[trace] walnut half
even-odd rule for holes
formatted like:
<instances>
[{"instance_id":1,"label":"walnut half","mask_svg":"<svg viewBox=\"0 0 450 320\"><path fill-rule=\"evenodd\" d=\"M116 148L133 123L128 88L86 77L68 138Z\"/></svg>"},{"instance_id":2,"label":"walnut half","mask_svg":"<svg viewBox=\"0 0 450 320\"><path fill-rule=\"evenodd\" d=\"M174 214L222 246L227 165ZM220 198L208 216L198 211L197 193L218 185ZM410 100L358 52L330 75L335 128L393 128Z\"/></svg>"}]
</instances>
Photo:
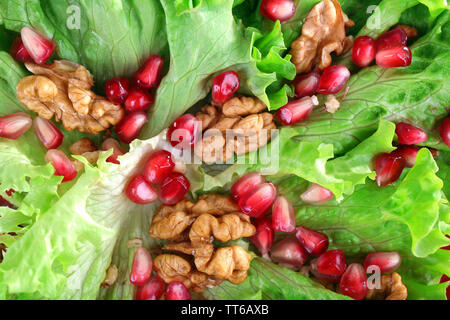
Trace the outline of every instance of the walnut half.
<instances>
[{"instance_id":1,"label":"walnut half","mask_svg":"<svg viewBox=\"0 0 450 320\"><path fill-rule=\"evenodd\" d=\"M372 300L405 300L407 297L407 288L402 282L401 276L398 273L394 272L391 274L381 276L381 287L378 289L369 289L365 299Z\"/></svg>"}]
</instances>

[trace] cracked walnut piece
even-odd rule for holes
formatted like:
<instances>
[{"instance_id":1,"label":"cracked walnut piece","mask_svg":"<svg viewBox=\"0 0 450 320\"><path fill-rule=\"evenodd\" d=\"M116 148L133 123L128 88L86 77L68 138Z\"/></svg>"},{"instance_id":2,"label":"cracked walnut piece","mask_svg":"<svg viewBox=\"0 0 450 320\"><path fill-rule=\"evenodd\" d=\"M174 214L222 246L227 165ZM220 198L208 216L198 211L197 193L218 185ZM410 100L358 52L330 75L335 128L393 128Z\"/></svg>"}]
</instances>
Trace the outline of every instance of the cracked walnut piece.
<instances>
[{"instance_id":1,"label":"cracked walnut piece","mask_svg":"<svg viewBox=\"0 0 450 320\"><path fill-rule=\"evenodd\" d=\"M88 138L82 138L70 146L69 151L74 155L80 155L84 157L90 164L94 164L99 160L100 152L92 141ZM77 172L83 171L84 167L84 163L78 160L78 159L74 159L72 162Z\"/></svg>"},{"instance_id":2,"label":"cracked walnut piece","mask_svg":"<svg viewBox=\"0 0 450 320\"><path fill-rule=\"evenodd\" d=\"M25 77L18 82L17 89L17 96L20 102L24 104L27 108L38 113L39 116L46 119L50 119L54 116L57 121L62 121L64 128L69 131L76 130L93 134L97 134L118 123L124 115L124 109L119 105L115 105L103 97L97 95L90 90L93 85L93 77L85 67L70 61L64 60L59 60L50 65L39 65L32 63L25 63L27 69L35 75Z\"/></svg>"},{"instance_id":3,"label":"cracked walnut piece","mask_svg":"<svg viewBox=\"0 0 450 320\"><path fill-rule=\"evenodd\" d=\"M194 204L186 199L184 199L172 206L166 205L162 205L153 217L149 232L152 238L168 239L172 239L182 234L192 223L196 219L191 214L191 209Z\"/></svg>"},{"instance_id":4,"label":"cracked walnut piece","mask_svg":"<svg viewBox=\"0 0 450 320\"><path fill-rule=\"evenodd\" d=\"M402 282L401 277L398 273L394 272L392 274L386 275L382 275L380 280L381 284L381 289L369 289L365 299L372 300L405 300L407 297L407 290L406 286Z\"/></svg>"},{"instance_id":5,"label":"cracked walnut piece","mask_svg":"<svg viewBox=\"0 0 450 320\"><path fill-rule=\"evenodd\" d=\"M334 52L338 55L350 49L352 45L353 37L346 37L346 27L350 27L354 25L353 21L348 18L343 12L338 0L324 0L314 6L306 18L306 20L302 27L302 35L292 43L291 47L292 63L296 66L297 74L309 72L315 68L321 70L331 65L332 60L331 53Z\"/></svg>"}]
</instances>

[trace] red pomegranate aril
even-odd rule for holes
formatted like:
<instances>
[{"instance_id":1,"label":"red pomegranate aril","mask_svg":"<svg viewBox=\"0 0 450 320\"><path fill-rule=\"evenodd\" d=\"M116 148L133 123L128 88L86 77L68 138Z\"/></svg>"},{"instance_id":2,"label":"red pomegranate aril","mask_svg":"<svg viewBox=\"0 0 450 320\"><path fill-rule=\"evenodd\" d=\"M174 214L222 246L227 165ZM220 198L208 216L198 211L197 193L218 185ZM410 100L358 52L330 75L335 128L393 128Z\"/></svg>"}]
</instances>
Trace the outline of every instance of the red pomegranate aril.
<instances>
[{"instance_id":1,"label":"red pomegranate aril","mask_svg":"<svg viewBox=\"0 0 450 320\"><path fill-rule=\"evenodd\" d=\"M263 183L255 188L254 191L248 193L243 196L239 199L238 204L242 212L254 218L259 218L266 214L273 204L275 200L277 195L277 191L275 186L271 183Z\"/></svg>"},{"instance_id":2,"label":"red pomegranate aril","mask_svg":"<svg viewBox=\"0 0 450 320\"><path fill-rule=\"evenodd\" d=\"M33 122L34 130L37 136L44 146L48 149L55 149L59 147L62 143L64 136L60 130L50 121L46 119L40 117L36 117Z\"/></svg>"},{"instance_id":3,"label":"red pomegranate aril","mask_svg":"<svg viewBox=\"0 0 450 320\"><path fill-rule=\"evenodd\" d=\"M399 46L406 46L407 42L407 35L405 31L400 28L396 28L392 30L385 33L378 38L376 42L376 52L391 48Z\"/></svg>"},{"instance_id":4,"label":"red pomegranate aril","mask_svg":"<svg viewBox=\"0 0 450 320\"><path fill-rule=\"evenodd\" d=\"M234 199L237 201L248 192L253 190L258 186L265 182L265 181L264 177L260 174L256 172L252 173L250 173L243 176L238 180L235 182L231 188L231 192Z\"/></svg>"},{"instance_id":5,"label":"red pomegranate aril","mask_svg":"<svg viewBox=\"0 0 450 320\"><path fill-rule=\"evenodd\" d=\"M136 296L136 300L159 300L162 296L164 294L165 286L165 282L158 276L152 276L146 284L141 287L137 289Z\"/></svg>"},{"instance_id":6,"label":"red pomegranate aril","mask_svg":"<svg viewBox=\"0 0 450 320\"><path fill-rule=\"evenodd\" d=\"M296 237L299 242L305 249L308 253L316 257L320 256L322 254L327 250L329 245L329 241L328 237L324 234L310 229L302 226L296 229Z\"/></svg>"},{"instance_id":7,"label":"red pomegranate aril","mask_svg":"<svg viewBox=\"0 0 450 320\"><path fill-rule=\"evenodd\" d=\"M397 123L395 132L396 132L399 142L402 144L409 145L416 144L427 141L428 140L428 136L426 132L423 130L412 125L402 122L398 122L400 123Z\"/></svg>"},{"instance_id":8,"label":"red pomegranate aril","mask_svg":"<svg viewBox=\"0 0 450 320\"><path fill-rule=\"evenodd\" d=\"M261 14L268 19L275 21L279 20L281 22L289 20L294 15L296 11L296 7L294 1L290 0L262 0L261 4L260 9Z\"/></svg>"},{"instance_id":9,"label":"red pomegranate aril","mask_svg":"<svg viewBox=\"0 0 450 320\"><path fill-rule=\"evenodd\" d=\"M227 101L232 98L235 92L239 89L240 85L238 74L234 71L228 71L216 76L213 80L212 91L212 98L215 102L222 103Z\"/></svg>"},{"instance_id":10,"label":"red pomegranate aril","mask_svg":"<svg viewBox=\"0 0 450 320\"><path fill-rule=\"evenodd\" d=\"M157 192L151 184L147 182L145 178L142 174L138 174L131 179L126 188L125 192L128 198L133 202L139 204L148 204L154 202L159 198Z\"/></svg>"},{"instance_id":11,"label":"red pomegranate aril","mask_svg":"<svg viewBox=\"0 0 450 320\"><path fill-rule=\"evenodd\" d=\"M184 198L190 187L190 183L188 179L182 174L177 172L172 172L162 181L161 186L160 194L160 198L163 203L167 205L172 205L177 203Z\"/></svg>"},{"instance_id":12,"label":"red pomegranate aril","mask_svg":"<svg viewBox=\"0 0 450 320\"><path fill-rule=\"evenodd\" d=\"M124 143L129 144L139 136L141 130L144 125L148 120L147 114L141 111L137 111L124 116L124 117L115 127L115 131L120 140Z\"/></svg>"},{"instance_id":13,"label":"red pomegranate aril","mask_svg":"<svg viewBox=\"0 0 450 320\"><path fill-rule=\"evenodd\" d=\"M272 216L273 230L279 232L290 233L294 231L296 226L294 210L292 204L288 199L283 196L278 196L275 201L272 208Z\"/></svg>"},{"instance_id":14,"label":"red pomegranate aril","mask_svg":"<svg viewBox=\"0 0 450 320\"><path fill-rule=\"evenodd\" d=\"M191 295L189 291L183 283L178 281L172 281L167 287L165 293L165 299L168 300L191 300Z\"/></svg>"},{"instance_id":15,"label":"red pomegranate aril","mask_svg":"<svg viewBox=\"0 0 450 320\"><path fill-rule=\"evenodd\" d=\"M340 287L341 293L352 298L356 300L360 300L364 299L367 294L368 290L367 285L367 277L361 264L353 263L348 266L348 267L341 277L340 282Z\"/></svg>"},{"instance_id":16,"label":"red pomegranate aril","mask_svg":"<svg viewBox=\"0 0 450 320\"><path fill-rule=\"evenodd\" d=\"M366 257L364 261L364 269L367 273L367 268L370 266L378 266L381 273L390 273L396 270L400 266L401 262L401 257L398 252L377 252L373 253L369 253Z\"/></svg>"},{"instance_id":17,"label":"red pomegranate aril","mask_svg":"<svg viewBox=\"0 0 450 320\"><path fill-rule=\"evenodd\" d=\"M444 143L449 147L450 147L450 117L447 117L443 122L440 128L440 135Z\"/></svg>"},{"instance_id":18,"label":"red pomegranate aril","mask_svg":"<svg viewBox=\"0 0 450 320\"><path fill-rule=\"evenodd\" d=\"M366 36L361 36L356 38L353 45L352 54L352 59L355 64L360 67L367 67L372 63L375 58L376 50L375 51L376 45L376 41L372 37Z\"/></svg>"},{"instance_id":19,"label":"red pomegranate aril","mask_svg":"<svg viewBox=\"0 0 450 320\"><path fill-rule=\"evenodd\" d=\"M334 65L328 67L324 69L320 79L318 87L316 91L321 94L335 94L342 90L346 84L350 77L350 72L346 66L342 65Z\"/></svg>"},{"instance_id":20,"label":"red pomegranate aril","mask_svg":"<svg viewBox=\"0 0 450 320\"><path fill-rule=\"evenodd\" d=\"M21 38L23 42L24 46L29 54L36 64L43 64L48 61L52 54L55 48L55 43L34 29L28 26L21 28Z\"/></svg>"},{"instance_id":21,"label":"red pomegranate aril","mask_svg":"<svg viewBox=\"0 0 450 320\"><path fill-rule=\"evenodd\" d=\"M47 163L51 163L55 170L54 175L64 177L62 182L66 182L74 180L77 176L77 172L73 164L65 154L65 153L59 150L55 149L51 149L46 152L45 160Z\"/></svg>"},{"instance_id":22,"label":"red pomegranate aril","mask_svg":"<svg viewBox=\"0 0 450 320\"><path fill-rule=\"evenodd\" d=\"M126 100L129 94L129 89L130 83L128 79L120 78L114 78L109 80L108 80L105 85L105 93L108 100L117 105L123 104Z\"/></svg>"},{"instance_id":23,"label":"red pomegranate aril","mask_svg":"<svg viewBox=\"0 0 450 320\"><path fill-rule=\"evenodd\" d=\"M109 157L107 158L106 162L112 162L110 163L120 164L120 162L117 158L120 156L125 154L125 152L121 147L119 143L119 142L112 138L107 138L102 144L102 150L105 151L112 149L113 149L113 154Z\"/></svg>"},{"instance_id":24,"label":"red pomegranate aril","mask_svg":"<svg viewBox=\"0 0 450 320\"><path fill-rule=\"evenodd\" d=\"M199 137L200 131L200 127L201 123L198 118L197 118L191 114L185 114L177 119L169 128L167 134L167 139L173 147L180 149L184 149L191 148L197 141Z\"/></svg>"},{"instance_id":25,"label":"red pomegranate aril","mask_svg":"<svg viewBox=\"0 0 450 320\"><path fill-rule=\"evenodd\" d=\"M300 75L298 75L292 82L293 87L294 85L295 94L295 98L302 98L306 96L311 96L315 93L319 83L320 78L320 74L317 72L309 72L311 73Z\"/></svg>"},{"instance_id":26,"label":"red pomegranate aril","mask_svg":"<svg viewBox=\"0 0 450 320\"><path fill-rule=\"evenodd\" d=\"M419 147L411 145L400 145L402 146L398 146L398 148L392 152L390 153L392 154L399 157L403 158L405 162L405 166L410 168L414 166L419 148Z\"/></svg>"},{"instance_id":27,"label":"red pomegranate aril","mask_svg":"<svg viewBox=\"0 0 450 320\"><path fill-rule=\"evenodd\" d=\"M320 204L325 203L332 199L334 195L330 190L326 188L314 183L303 193L300 196L303 201L309 203L316 204Z\"/></svg>"},{"instance_id":28,"label":"red pomegranate aril","mask_svg":"<svg viewBox=\"0 0 450 320\"><path fill-rule=\"evenodd\" d=\"M14 41L10 49L10 53L11 55L16 61L24 63L27 62L32 61L32 59L28 52L23 44L21 37L17 37Z\"/></svg>"},{"instance_id":29,"label":"red pomegranate aril","mask_svg":"<svg viewBox=\"0 0 450 320\"><path fill-rule=\"evenodd\" d=\"M160 183L164 179L173 171L175 167L175 163L172 159L172 154L165 150L158 150L151 155L147 161L145 166L144 173L146 180L151 183L156 184Z\"/></svg>"},{"instance_id":30,"label":"red pomegranate aril","mask_svg":"<svg viewBox=\"0 0 450 320\"><path fill-rule=\"evenodd\" d=\"M331 250L324 253L317 258L317 271L323 275L334 276L341 276L344 272L346 268L346 265L344 253L342 250Z\"/></svg>"},{"instance_id":31,"label":"red pomegranate aril","mask_svg":"<svg viewBox=\"0 0 450 320\"><path fill-rule=\"evenodd\" d=\"M450 277L448 277L448 276L444 274L444 276L443 274L440 280L440 283L442 283L450 281ZM450 300L450 285L448 285L446 289L446 296L447 300Z\"/></svg>"},{"instance_id":32,"label":"red pomegranate aril","mask_svg":"<svg viewBox=\"0 0 450 320\"><path fill-rule=\"evenodd\" d=\"M256 233L250 238L253 243L258 249L263 257L267 259L269 257L268 254L272 247L274 239L274 231L272 225L272 221L269 217L264 217L255 220L254 223L256 229Z\"/></svg>"},{"instance_id":33,"label":"red pomegranate aril","mask_svg":"<svg viewBox=\"0 0 450 320\"><path fill-rule=\"evenodd\" d=\"M142 89L138 88L132 88L129 92L129 93L124 105L126 111L130 113L140 111L147 111L154 102L154 101L153 97L149 93Z\"/></svg>"},{"instance_id":34,"label":"red pomegranate aril","mask_svg":"<svg viewBox=\"0 0 450 320\"><path fill-rule=\"evenodd\" d=\"M376 64L383 68L387 68L406 67L410 65L412 60L412 54L410 49L406 46L397 46L395 47L389 48L377 51L376 56Z\"/></svg>"},{"instance_id":35,"label":"red pomegranate aril","mask_svg":"<svg viewBox=\"0 0 450 320\"><path fill-rule=\"evenodd\" d=\"M328 283L338 283L340 279L341 276L339 275L328 275L318 272L317 267L317 258L311 260L310 264L311 268L311 273L318 279L323 282Z\"/></svg>"},{"instance_id":36,"label":"red pomegranate aril","mask_svg":"<svg viewBox=\"0 0 450 320\"><path fill-rule=\"evenodd\" d=\"M14 205L9 202L9 201L4 198L5 197L0 196L0 207L5 207L14 208Z\"/></svg>"},{"instance_id":37,"label":"red pomegranate aril","mask_svg":"<svg viewBox=\"0 0 450 320\"><path fill-rule=\"evenodd\" d=\"M311 97L304 97L297 100L291 101L284 106L279 109L275 115L276 120L285 126L294 124L301 121L306 120L314 107L318 105L317 97L313 96Z\"/></svg>"},{"instance_id":38,"label":"red pomegranate aril","mask_svg":"<svg viewBox=\"0 0 450 320\"><path fill-rule=\"evenodd\" d=\"M385 186L390 184L396 181L400 176L405 166L405 160L401 157L395 154L384 153L379 156L376 160L375 168L376 174L376 181L379 186Z\"/></svg>"},{"instance_id":39,"label":"red pomegranate aril","mask_svg":"<svg viewBox=\"0 0 450 320\"><path fill-rule=\"evenodd\" d=\"M151 55L145 62L142 66L133 76L134 81L139 87L144 88L155 88L159 86L161 79L161 72L163 67L164 61L162 57L155 55Z\"/></svg>"},{"instance_id":40,"label":"red pomegranate aril","mask_svg":"<svg viewBox=\"0 0 450 320\"><path fill-rule=\"evenodd\" d=\"M22 136L25 132L29 130L32 125L32 121L31 117L27 114L23 112L18 112L12 114L0 117L0 137L10 139L17 139Z\"/></svg>"},{"instance_id":41,"label":"red pomegranate aril","mask_svg":"<svg viewBox=\"0 0 450 320\"><path fill-rule=\"evenodd\" d=\"M146 248L142 247L138 247L134 255L131 269L130 278L130 282L138 286L142 286L146 284L150 278L152 270L152 260L151 256L149 252Z\"/></svg>"},{"instance_id":42,"label":"red pomegranate aril","mask_svg":"<svg viewBox=\"0 0 450 320\"><path fill-rule=\"evenodd\" d=\"M295 237L288 237L276 243L272 248L270 254L272 261L279 263L286 264L297 267L301 267L306 261L308 257L308 253L298 241Z\"/></svg>"}]
</instances>

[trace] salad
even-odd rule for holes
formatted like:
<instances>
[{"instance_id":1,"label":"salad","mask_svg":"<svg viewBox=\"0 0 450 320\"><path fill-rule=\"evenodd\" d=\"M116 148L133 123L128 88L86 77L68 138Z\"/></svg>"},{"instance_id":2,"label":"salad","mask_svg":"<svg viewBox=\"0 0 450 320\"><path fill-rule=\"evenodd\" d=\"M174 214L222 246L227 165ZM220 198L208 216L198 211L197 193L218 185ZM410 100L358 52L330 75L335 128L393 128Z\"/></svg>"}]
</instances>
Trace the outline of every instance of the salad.
<instances>
[{"instance_id":1,"label":"salad","mask_svg":"<svg viewBox=\"0 0 450 320\"><path fill-rule=\"evenodd\" d=\"M450 268L450 10L446 0L77 0L69 1L1 0L0 9L0 299L217 300L364 300L447 299Z\"/></svg>"}]
</instances>

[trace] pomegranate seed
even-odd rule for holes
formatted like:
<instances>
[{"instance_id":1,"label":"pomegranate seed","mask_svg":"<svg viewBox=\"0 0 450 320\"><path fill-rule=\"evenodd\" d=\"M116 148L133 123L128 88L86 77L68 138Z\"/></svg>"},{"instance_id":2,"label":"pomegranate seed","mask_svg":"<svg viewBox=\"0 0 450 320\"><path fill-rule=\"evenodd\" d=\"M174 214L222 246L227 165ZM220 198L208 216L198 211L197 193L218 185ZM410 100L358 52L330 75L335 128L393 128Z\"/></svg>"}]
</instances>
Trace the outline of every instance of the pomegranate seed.
<instances>
[{"instance_id":1,"label":"pomegranate seed","mask_svg":"<svg viewBox=\"0 0 450 320\"><path fill-rule=\"evenodd\" d=\"M287 104L279 109L275 115L277 121L285 125L291 125L304 120L307 119L314 107L318 105L318 101L316 97L312 96L313 97L304 97L300 99L288 102Z\"/></svg>"},{"instance_id":2,"label":"pomegranate seed","mask_svg":"<svg viewBox=\"0 0 450 320\"><path fill-rule=\"evenodd\" d=\"M294 209L291 203L288 199L283 196L278 196L275 201L272 208L272 221L274 230L280 232L290 233L294 231L296 226Z\"/></svg>"},{"instance_id":3,"label":"pomegranate seed","mask_svg":"<svg viewBox=\"0 0 450 320\"><path fill-rule=\"evenodd\" d=\"M272 223L271 219L267 217L254 220L254 224L256 228L256 233L250 238L253 243L258 249L263 257L268 258L268 254L272 247L274 239L274 231L272 227Z\"/></svg>"},{"instance_id":4,"label":"pomegranate seed","mask_svg":"<svg viewBox=\"0 0 450 320\"><path fill-rule=\"evenodd\" d=\"M384 153L377 158L375 167L376 175L376 181L379 186L385 186L391 183L396 181L400 176L405 166L405 160L401 157L395 154L390 154Z\"/></svg>"},{"instance_id":5,"label":"pomegranate seed","mask_svg":"<svg viewBox=\"0 0 450 320\"><path fill-rule=\"evenodd\" d=\"M185 114L177 119L169 128L167 134L167 140L170 141L171 145L179 149L184 149L191 148L197 141L199 137L200 131L200 126L201 122L196 117L191 114Z\"/></svg>"},{"instance_id":6,"label":"pomegranate seed","mask_svg":"<svg viewBox=\"0 0 450 320\"><path fill-rule=\"evenodd\" d=\"M265 182L265 181L264 177L260 174L255 172L254 173L250 173L243 176L238 180L235 182L231 188L231 192L233 196L233 198L237 201L248 192L255 189L256 187Z\"/></svg>"},{"instance_id":7,"label":"pomegranate seed","mask_svg":"<svg viewBox=\"0 0 450 320\"><path fill-rule=\"evenodd\" d=\"M301 267L306 261L308 257L308 253L302 246L295 237L288 237L278 242L272 247L270 256L273 261L279 263L286 264L297 267Z\"/></svg>"},{"instance_id":8,"label":"pomegranate seed","mask_svg":"<svg viewBox=\"0 0 450 320\"><path fill-rule=\"evenodd\" d=\"M191 299L191 295L189 291L183 283L178 281L172 281L167 287L165 293L165 299L168 300L189 300Z\"/></svg>"},{"instance_id":9,"label":"pomegranate seed","mask_svg":"<svg viewBox=\"0 0 450 320\"><path fill-rule=\"evenodd\" d=\"M17 139L23 135L27 131L28 131L32 124L32 120L30 116L23 112L19 112L1 117L0 118L0 137L4 138L13 139Z\"/></svg>"},{"instance_id":10,"label":"pomegranate seed","mask_svg":"<svg viewBox=\"0 0 450 320\"><path fill-rule=\"evenodd\" d=\"M123 104L126 100L128 96L129 92L129 88L130 84L128 79L120 78L114 78L109 80L108 80L105 85L105 90L106 96L108 100L117 105Z\"/></svg>"},{"instance_id":11,"label":"pomegranate seed","mask_svg":"<svg viewBox=\"0 0 450 320\"><path fill-rule=\"evenodd\" d=\"M378 51L377 50L376 57L376 64L381 67L385 68L406 67L410 65L412 60L412 54L410 49L406 46L398 46Z\"/></svg>"},{"instance_id":12,"label":"pomegranate seed","mask_svg":"<svg viewBox=\"0 0 450 320\"><path fill-rule=\"evenodd\" d=\"M27 62L32 61L32 59L28 52L23 44L22 39L19 37L14 40L14 41L10 49L10 53L11 55L16 61L24 63Z\"/></svg>"},{"instance_id":13,"label":"pomegranate seed","mask_svg":"<svg viewBox=\"0 0 450 320\"><path fill-rule=\"evenodd\" d=\"M182 199L183 199L190 187L190 183L188 179L182 174L177 172L172 172L162 181L160 195L161 200L164 204L168 205L172 205L178 203Z\"/></svg>"},{"instance_id":14,"label":"pomegranate seed","mask_svg":"<svg viewBox=\"0 0 450 320\"><path fill-rule=\"evenodd\" d=\"M40 117L36 117L33 122L35 132L39 139L47 149L55 149L59 147L62 143L64 136L60 130L50 121L46 119Z\"/></svg>"},{"instance_id":15,"label":"pomegranate seed","mask_svg":"<svg viewBox=\"0 0 450 320\"><path fill-rule=\"evenodd\" d=\"M364 261L364 269L366 272L368 267L374 265L379 267L381 273L390 273L396 270L400 266L401 262L401 258L398 252L377 252L375 253L369 253L366 257Z\"/></svg>"},{"instance_id":16,"label":"pomegranate seed","mask_svg":"<svg viewBox=\"0 0 450 320\"><path fill-rule=\"evenodd\" d=\"M340 280L340 287L341 293L352 298L356 300L360 300L364 299L367 294L368 290L367 285L367 277L364 271L363 266L357 263L352 263L354 264L349 265L347 269L343 274Z\"/></svg>"},{"instance_id":17,"label":"pomegranate seed","mask_svg":"<svg viewBox=\"0 0 450 320\"><path fill-rule=\"evenodd\" d=\"M159 300L163 294L164 293L165 285L164 281L158 276L152 276L148 282L143 286L137 289L136 296L136 300Z\"/></svg>"},{"instance_id":18,"label":"pomegranate seed","mask_svg":"<svg viewBox=\"0 0 450 320\"><path fill-rule=\"evenodd\" d=\"M331 250L324 253L318 257L316 261L317 271L321 274L329 276L335 276L337 277L342 275L346 269L346 265L344 253L342 250Z\"/></svg>"},{"instance_id":19,"label":"pomegranate seed","mask_svg":"<svg viewBox=\"0 0 450 320\"><path fill-rule=\"evenodd\" d=\"M288 20L294 15L296 11L296 7L294 1L290 0L263 0L261 3L260 10L261 14L268 19L275 21L279 20L281 22Z\"/></svg>"},{"instance_id":20,"label":"pomegranate seed","mask_svg":"<svg viewBox=\"0 0 450 320\"><path fill-rule=\"evenodd\" d=\"M311 260L310 264L311 268L311 273L318 279L325 282L330 283L338 283L340 279L340 275L328 275L318 272L317 267L317 262L318 258Z\"/></svg>"},{"instance_id":21,"label":"pomegranate seed","mask_svg":"<svg viewBox=\"0 0 450 320\"><path fill-rule=\"evenodd\" d=\"M158 195L156 191L151 184L146 181L144 175L138 174L131 179L126 188L125 192L128 198L133 202L139 204L146 204L154 202L158 199Z\"/></svg>"},{"instance_id":22,"label":"pomegranate seed","mask_svg":"<svg viewBox=\"0 0 450 320\"><path fill-rule=\"evenodd\" d=\"M129 93L124 105L126 111L130 113L138 111L145 111L149 109L150 107L154 102L154 100L152 96L147 92L142 89L138 88L132 88Z\"/></svg>"},{"instance_id":23,"label":"pomegranate seed","mask_svg":"<svg viewBox=\"0 0 450 320\"><path fill-rule=\"evenodd\" d=\"M52 54L55 48L55 43L38 32L34 29L28 26L21 28L21 37L24 45L27 51L36 64L43 64L48 61Z\"/></svg>"},{"instance_id":24,"label":"pomegranate seed","mask_svg":"<svg viewBox=\"0 0 450 320\"><path fill-rule=\"evenodd\" d=\"M120 140L124 143L128 144L138 137L141 129L148 120L147 115L141 111L137 111L124 116L124 117L115 127L115 131Z\"/></svg>"},{"instance_id":25,"label":"pomegranate seed","mask_svg":"<svg viewBox=\"0 0 450 320\"><path fill-rule=\"evenodd\" d=\"M440 283L443 283L449 281L450 279L447 275L443 274L440 280ZM448 286L447 286L446 290L446 294L447 300L450 300L450 285Z\"/></svg>"},{"instance_id":26,"label":"pomegranate seed","mask_svg":"<svg viewBox=\"0 0 450 320\"><path fill-rule=\"evenodd\" d=\"M139 70L133 75L133 79L136 84L140 87L145 88L155 88L159 86L161 78L161 73L164 62L163 58L156 55L151 55L145 62Z\"/></svg>"},{"instance_id":27,"label":"pomegranate seed","mask_svg":"<svg viewBox=\"0 0 450 320\"><path fill-rule=\"evenodd\" d=\"M329 241L328 237L324 234L301 226L296 229L296 238L305 249L310 254L317 257L324 253L328 249Z\"/></svg>"},{"instance_id":28,"label":"pomegranate seed","mask_svg":"<svg viewBox=\"0 0 450 320\"><path fill-rule=\"evenodd\" d=\"M385 33L378 38L376 42L376 52L391 48L399 46L406 46L407 42L407 35L405 31L400 28L396 28L392 30Z\"/></svg>"},{"instance_id":29,"label":"pomegranate seed","mask_svg":"<svg viewBox=\"0 0 450 320\"><path fill-rule=\"evenodd\" d=\"M346 66L342 65L334 65L328 67L324 69L320 79L319 84L317 89L317 93L324 94L335 94L342 90L346 84L350 77L350 72Z\"/></svg>"},{"instance_id":30,"label":"pomegranate seed","mask_svg":"<svg viewBox=\"0 0 450 320\"><path fill-rule=\"evenodd\" d=\"M399 157L403 158L405 162L405 166L410 168L414 166L417 155L419 148L415 146L407 145L402 145L397 148L397 149L390 153L392 154Z\"/></svg>"},{"instance_id":31,"label":"pomegranate seed","mask_svg":"<svg viewBox=\"0 0 450 320\"><path fill-rule=\"evenodd\" d=\"M320 74L317 72L311 72L307 74L299 75L292 81L292 85L294 86L295 92L295 98L302 98L306 96L312 96L316 91L320 78Z\"/></svg>"},{"instance_id":32,"label":"pomegranate seed","mask_svg":"<svg viewBox=\"0 0 450 320\"><path fill-rule=\"evenodd\" d=\"M375 58L375 53L376 43L375 39L368 36L361 36L356 38L353 45L352 54L352 59L355 64L360 67L367 67L372 63Z\"/></svg>"},{"instance_id":33,"label":"pomegranate seed","mask_svg":"<svg viewBox=\"0 0 450 320\"><path fill-rule=\"evenodd\" d=\"M11 203L1 196L0 197L0 207L5 207L14 208L14 207Z\"/></svg>"},{"instance_id":34,"label":"pomegranate seed","mask_svg":"<svg viewBox=\"0 0 450 320\"><path fill-rule=\"evenodd\" d=\"M327 202L333 198L334 194L328 189L319 185L314 183L303 193L300 196L303 201L308 203L319 204Z\"/></svg>"},{"instance_id":35,"label":"pomegranate seed","mask_svg":"<svg viewBox=\"0 0 450 320\"><path fill-rule=\"evenodd\" d=\"M77 176L77 172L74 166L65 153L59 150L51 149L46 152L45 160L47 163L51 163L55 170L54 175L64 177L62 182L66 182L74 180Z\"/></svg>"},{"instance_id":36,"label":"pomegranate seed","mask_svg":"<svg viewBox=\"0 0 450 320\"><path fill-rule=\"evenodd\" d=\"M175 163L172 159L172 154L165 150L160 150L153 153L149 158L146 163L145 169L144 170L144 174L147 181L154 184L158 184L164 179L173 171L175 167Z\"/></svg>"},{"instance_id":37,"label":"pomegranate seed","mask_svg":"<svg viewBox=\"0 0 450 320\"><path fill-rule=\"evenodd\" d=\"M151 256L149 252L146 248L142 247L138 247L134 254L131 271L130 276L130 282L138 286L142 286L146 284L150 278L152 270L152 260Z\"/></svg>"},{"instance_id":38,"label":"pomegranate seed","mask_svg":"<svg viewBox=\"0 0 450 320\"><path fill-rule=\"evenodd\" d=\"M5 192L7 195L7 196L11 197L13 193L14 195L15 191L15 190L11 188L11 189L5 191Z\"/></svg>"},{"instance_id":39,"label":"pomegranate seed","mask_svg":"<svg viewBox=\"0 0 450 320\"><path fill-rule=\"evenodd\" d=\"M107 138L102 144L102 150L106 151L112 149L113 149L113 154L109 157L107 158L106 162L112 162L110 163L120 164L120 162L117 158L122 155L126 153L125 152L121 147L119 143L114 139L112 138Z\"/></svg>"},{"instance_id":40,"label":"pomegranate seed","mask_svg":"<svg viewBox=\"0 0 450 320\"><path fill-rule=\"evenodd\" d=\"M398 139L401 144L410 145L420 143L425 141L429 138L428 137L427 133L421 129L411 125L403 122L399 122L396 126L396 130L395 131L398 137Z\"/></svg>"},{"instance_id":41,"label":"pomegranate seed","mask_svg":"<svg viewBox=\"0 0 450 320\"><path fill-rule=\"evenodd\" d=\"M443 122L440 128L440 135L444 143L449 147L450 147L450 117L447 117Z\"/></svg>"},{"instance_id":42,"label":"pomegranate seed","mask_svg":"<svg viewBox=\"0 0 450 320\"><path fill-rule=\"evenodd\" d=\"M238 204L240 208L243 213L255 218L259 218L263 216L270 208L273 204L277 195L277 191L275 186L271 183L263 183L255 188L253 192L250 192L243 196L239 199Z\"/></svg>"},{"instance_id":43,"label":"pomegranate seed","mask_svg":"<svg viewBox=\"0 0 450 320\"><path fill-rule=\"evenodd\" d=\"M239 88L240 84L238 74L234 71L228 71L216 76L213 80L212 91L212 99L216 102L223 103L229 100Z\"/></svg>"}]
</instances>

